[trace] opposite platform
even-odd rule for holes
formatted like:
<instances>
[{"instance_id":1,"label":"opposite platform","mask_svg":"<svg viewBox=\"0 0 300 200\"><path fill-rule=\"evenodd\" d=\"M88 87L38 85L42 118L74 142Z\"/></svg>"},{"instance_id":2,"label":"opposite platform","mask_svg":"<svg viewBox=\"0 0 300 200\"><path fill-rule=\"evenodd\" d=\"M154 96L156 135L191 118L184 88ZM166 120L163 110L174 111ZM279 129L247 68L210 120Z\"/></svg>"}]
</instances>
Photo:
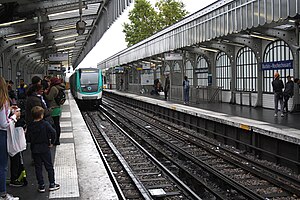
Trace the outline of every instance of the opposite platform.
<instances>
[{"instance_id":1,"label":"opposite platform","mask_svg":"<svg viewBox=\"0 0 300 200\"><path fill-rule=\"evenodd\" d=\"M248 128L260 134L296 144L300 145L300 125L299 121L300 113L290 114L283 118L280 117L274 118L274 111L270 109L257 108L253 108L244 106L228 104L229 103L193 104L185 105L181 102L166 101L161 98L156 98L156 96L149 96L133 94L114 90L106 90L104 91L108 92L145 102L170 109L185 113L216 122L228 125L235 127L244 128Z\"/></svg>"},{"instance_id":2,"label":"opposite platform","mask_svg":"<svg viewBox=\"0 0 300 200\"><path fill-rule=\"evenodd\" d=\"M27 174L28 185L18 188L7 186L7 191L15 196L20 197L20 200L44 200L48 199L81 200L91 199L92 200L117 200L118 198L105 168L87 127L78 108L76 103L71 94L68 93L68 99L62 107L62 115L60 120L61 128L61 144L53 148L52 151L54 159L54 166L56 182L60 184L61 188L54 192L38 193L37 188L37 182L35 176L34 167L32 164L30 150L28 145L26 152L24 150L24 164ZM46 172L44 168L44 178L47 189L49 185ZM8 179L10 176L8 172Z\"/></svg>"}]
</instances>

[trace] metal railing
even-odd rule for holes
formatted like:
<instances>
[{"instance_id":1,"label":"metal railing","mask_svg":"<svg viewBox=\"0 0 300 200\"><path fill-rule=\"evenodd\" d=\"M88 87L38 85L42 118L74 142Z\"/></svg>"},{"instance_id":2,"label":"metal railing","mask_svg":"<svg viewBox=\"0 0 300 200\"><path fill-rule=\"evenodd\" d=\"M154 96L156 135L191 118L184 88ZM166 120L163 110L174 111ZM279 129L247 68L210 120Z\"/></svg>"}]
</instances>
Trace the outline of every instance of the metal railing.
<instances>
[{"instance_id":1,"label":"metal railing","mask_svg":"<svg viewBox=\"0 0 300 200\"><path fill-rule=\"evenodd\" d=\"M222 92L221 87L209 86L196 86L198 87L194 88L196 91L196 103L200 103L201 101L210 102L221 102L222 100Z\"/></svg>"}]
</instances>

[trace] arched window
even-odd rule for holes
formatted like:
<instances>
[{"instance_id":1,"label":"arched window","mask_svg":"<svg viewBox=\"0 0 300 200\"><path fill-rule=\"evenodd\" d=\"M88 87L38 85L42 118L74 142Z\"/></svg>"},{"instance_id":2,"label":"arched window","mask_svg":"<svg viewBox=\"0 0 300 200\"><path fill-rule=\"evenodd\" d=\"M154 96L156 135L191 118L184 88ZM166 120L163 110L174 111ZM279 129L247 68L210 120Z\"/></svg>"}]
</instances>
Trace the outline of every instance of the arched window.
<instances>
[{"instance_id":1,"label":"arched window","mask_svg":"<svg viewBox=\"0 0 300 200\"><path fill-rule=\"evenodd\" d=\"M186 71L185 75L187 76L191 86L193 85L193 67L190 61L187 61L186 64Z\"/></svg>"},{"instance_id":2,"label":"arched window","mask_svg":"<svg viewBox=\"0 0 300 200\"><path fill-rule=\"evenodd\" d=\"M174 72L171 79L171 84L177 86L182 86L182 71L179 63L177 62L175 62L173 68L173 72Z\"/></svg>"},{"instance_id":3,"label":"arched window","mask_svg":"<svg viewBox=\"0 0 300 200\"><path fill-rule=\"evenodd\" d=\"M258 77L257 70L257 60L255 55L253 51L248 47L245 47L239 50L237 57L236 82L236 89L239 91L252 91L256 92L257 90L257 75Z\"/></svg>"},{"instance_id":4,"label":"arched window","mask_svg":"<svg viewBox=\"0 0 300 200\"><path fill-rule=\"evenodd\" d=\"M197 64L195 69L195 73L197 78L197 85L206 86L208 86L208 64L206 60L203 56L199 56L197 59Z\"/></svg>"},{"instance_id":5,"label":"arched window","mask_svg":"<svg viewBox=\"0 0 300 200\"><path fill-rule=\"evenodd\" d=\"M263 58L263 63L283 61L292 62L293 58L292 53L289 47L284 41L280 40L276 41L269 44L266 49ZM267 68L263 69L263 92L273 92L272 84L271 84L274 79L274 75L275 71L279 72L280 76L284 83L287 81L285 76L291 75L292 77L293 73L293 68L289 68L277 67L279 68L271 69Z\"/></svg>"},{"instance_id":6,"label":"arched window","mask_svg":"<svg viewBox=\"0 0 300 200\"><path fill-rule=\"evenodd\" d=\"M170 66L167 64L166 64L164 72L164 75L169 74L170 74Z\"/></svg>"},{"instance_id":7,"label":"arched window","mask_svg":"<svg viewBox=\"0 0 300 200\"><path fill-rule=\"evenodd\" d=\"M129 79L129 83L134 83L132 84L137 83L138 83L138 72L135 66L131 66L129 70L128 69Z\"/></svg>"},{"instance_id":8,"label":"arched window","mask_svg":"<svg viewBox=\"0 0 300 200\"><path fill-rule=\"evenodd\" d=\"M161 69L161 65L158 65L156 68L155 72L155 76L157 79L161 79L161 72L160 74Z\"/></svg>"},{"instance_id":9,"label":"arched window","mask_svg":"<svg viewBox=\"0 0 300 200\"><path fill-rule=\"evenodd\" d=\"M231 83L231 69L230 60L228 56L225 52L220 52L217 57L216 64L216 84L217 86L222 88L222 90L230 90L231 86L230 81Z\"/></svg>"},{"instance_id":10,"label":"arched window","mask_svg":"<svg viewBox=\"0 0 300 200\"><path fill-rule=\"evenodd\" d=\"M178 62L177 61L174 65L174 73L180 73L181 71L181 70L180 66Z\"/></svg>"}]
</instances>

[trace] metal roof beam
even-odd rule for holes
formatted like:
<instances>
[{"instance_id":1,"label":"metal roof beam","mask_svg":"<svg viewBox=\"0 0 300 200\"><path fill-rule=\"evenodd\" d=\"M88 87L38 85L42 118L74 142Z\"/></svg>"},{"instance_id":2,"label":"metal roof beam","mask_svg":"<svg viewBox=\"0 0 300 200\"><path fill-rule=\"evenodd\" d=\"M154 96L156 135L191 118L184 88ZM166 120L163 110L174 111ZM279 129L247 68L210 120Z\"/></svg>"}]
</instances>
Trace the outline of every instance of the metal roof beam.
<instances>
[{"instance_id":1,"label":"metal roof beam","mask_svg":"<svg viewBox=\"0 0 300 200\"><path fill-rule=\"evenodd\" d=\"M44 9L47 11L51 11L55 9L67 10L71 8L73 9L75 8L79 8L79 1L77 0L67 0L69 1L61 0L57 0L53 1L50 1L38 2L33 3L29 1L28 3L24 4L22 4L22 7L17 10L17 11L21 13L24 12L29 12L33 10L37 10ZM96 3L101 3L104 1L102 0L88 0L90 1L85 1L83 2L85 6L86 5Z\"/></svg>"}]
</instances>

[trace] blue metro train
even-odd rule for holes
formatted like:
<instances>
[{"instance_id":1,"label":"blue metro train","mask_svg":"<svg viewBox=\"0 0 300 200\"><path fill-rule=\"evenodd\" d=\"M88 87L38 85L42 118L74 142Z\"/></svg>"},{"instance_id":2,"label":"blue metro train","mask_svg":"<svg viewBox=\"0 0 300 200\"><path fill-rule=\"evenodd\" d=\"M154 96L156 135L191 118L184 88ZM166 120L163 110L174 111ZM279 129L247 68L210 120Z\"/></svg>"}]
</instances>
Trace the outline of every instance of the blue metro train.
<instances>
[{"instance_id":1,"label":"blue metro train","mask_svg":"<svg viewBox=\"0 0 300 200\"><path fill-rule=\"evenodd\" d=\"M98 106L102 103L103 81L102 71L100 69L96 68L82 68L80 69L76 69L74 73L71 75L69 79L70 87L71 92L74 98L80 102L78 103L90 103L86 105L94 105Z\"/></svg>"}]
</instances>

